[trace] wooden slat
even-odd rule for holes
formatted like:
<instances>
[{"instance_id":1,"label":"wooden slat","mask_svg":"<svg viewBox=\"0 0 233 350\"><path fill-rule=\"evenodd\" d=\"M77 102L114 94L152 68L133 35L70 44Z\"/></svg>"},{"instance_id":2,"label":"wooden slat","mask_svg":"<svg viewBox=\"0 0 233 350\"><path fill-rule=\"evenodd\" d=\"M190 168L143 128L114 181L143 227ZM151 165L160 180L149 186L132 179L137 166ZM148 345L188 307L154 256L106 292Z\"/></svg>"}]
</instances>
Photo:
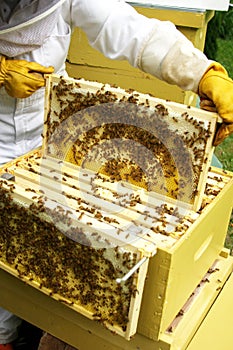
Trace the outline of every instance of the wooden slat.
<instances>
[{"instance_id":1,"label":"wooden slat","mask_svg":"<svg viewBox=\"0 0 233 350\"><path fill-rule=\"evenodd\" d=\"M45 186L49 186L46 179L42 180L44 176L48 177L53 185L55 191L58 184L68 195L74 194L78 198L85 198L91 204L100 207L110 213L115 212L114 220L122 218L130 220L131 226L135 222L139 227L134 227L133 230L142 231L141 224L148 229L152 227L157 227L163 230L167 230L168 234L174 232L178 224L177 219L184 217L183 223L185 226L185 230L190 226L192 221L198 217L198 214L188 211L182 208L178 210L178 206L172 206L159 199L154 196L150 198L151 193L142 190L137 188L136 192L131 189L119 184L113 183L99 179L96 182L96 190L94 190L98 196L98 200L93 194L93 182L95 175L94 173L80 168L81 167L69 168L69 164L62 166L55 161L51 161L47 159L43 159L42 165L33 165L33 171L43 174L42 178L35 180ZM171 214L164 213L160 214L155 209L165 205L171 210ZM139 199L141 203L135 203L131 207L130 203L136 195ZM34 173L26 175L33 180ZM155 235L151 232L147 232L150 237ZM84 200L81 206L86 205ZM75 192L74 187L80 191ZM15 171L19 176L19 171ZM188 219L184 220L186 216ZM174 210L174 216L172 213ZM181 231L179 235L183 233Z\"/></svg>"}]
</instances>

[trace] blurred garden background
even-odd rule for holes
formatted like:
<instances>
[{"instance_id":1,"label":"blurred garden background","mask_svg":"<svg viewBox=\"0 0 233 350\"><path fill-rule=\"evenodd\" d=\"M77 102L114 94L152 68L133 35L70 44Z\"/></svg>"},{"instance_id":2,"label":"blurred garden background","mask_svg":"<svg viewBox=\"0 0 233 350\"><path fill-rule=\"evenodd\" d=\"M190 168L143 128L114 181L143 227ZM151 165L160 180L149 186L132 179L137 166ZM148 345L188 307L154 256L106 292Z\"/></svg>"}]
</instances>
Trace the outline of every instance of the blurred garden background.
<instances>
[{"instance_id":1,"label":"blurred garden background","mask_svg":"<svg viewBox=\"0 0 233 350\"><path fill-rule=\"evenodd\" d=\"M230 7L227 12L221 11L216 11L214 16L209 23L207 31L205 48L205 52L208 58L215 60L219 62L227 69L229 75L233 80L233 7ZM219 160L222 164L224 169L229 170L233 172L233 134L223 142L223 143L216 147L215 154ZM233 214L232 214L225 246L231 250L231 254L233 255ZM231 4L233 4L233 0L231 0Z\"/></svg>"}]
</instances>

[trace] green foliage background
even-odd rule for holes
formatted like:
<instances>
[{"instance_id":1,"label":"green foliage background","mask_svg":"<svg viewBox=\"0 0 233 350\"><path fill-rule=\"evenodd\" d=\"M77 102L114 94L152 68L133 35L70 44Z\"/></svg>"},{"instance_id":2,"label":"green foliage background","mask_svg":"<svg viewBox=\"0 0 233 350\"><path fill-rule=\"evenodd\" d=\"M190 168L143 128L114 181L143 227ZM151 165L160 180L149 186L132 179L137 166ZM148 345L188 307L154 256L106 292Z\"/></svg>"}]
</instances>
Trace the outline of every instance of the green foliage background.
<instances>
[{"instance_id":1,"label":"green foliage background","mask_svg":"<svg viewBox=\"0 0 233 350\"><path fill-rule=\"evenodd\" d=\"M227 12L223 11L216 11L214 16L209 23L208 26L206 38L205 51L206 55L211 59L215 60L223 64L227 70L230 76L233 77L233 7L229 7L229 9Z\"/></svg>"},{"instance_id":2,"label":"green foliage background","mask_svg":"<svg viewBox=\"0 0 233 350\"><path fill-rule=\"evenodd\" d=\"M214 16L209 23L207 31L205 50L204 50L208 58L215 60L221 63L227 70L230 77L233 78L233 7L229 7L229 11L225 12L216 11ZM222 164L224 169L229 170L233 172L233 134L223 142L223 143L216 147L215 154ZM232 214L225 243L226 247L230 249L232 256L233 254L233 214ZM233 3L233 0L230 2Z\"/></svg>"}]
</instances>

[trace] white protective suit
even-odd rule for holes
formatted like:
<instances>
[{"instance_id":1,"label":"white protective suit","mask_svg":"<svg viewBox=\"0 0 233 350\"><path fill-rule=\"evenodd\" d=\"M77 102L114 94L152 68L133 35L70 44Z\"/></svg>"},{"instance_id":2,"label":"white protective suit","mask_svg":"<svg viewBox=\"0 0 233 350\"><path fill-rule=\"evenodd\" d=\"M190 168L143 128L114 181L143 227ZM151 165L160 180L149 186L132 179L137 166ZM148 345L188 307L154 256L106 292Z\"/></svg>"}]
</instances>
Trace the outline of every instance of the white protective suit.
<instances>
[{"instance_id":1,"label":"white protective suit","mask_svg":"<svg viewBox=\"0 0 233 350\"><path fill-rule=\"evenodd\" d=\"M172 84L176 84L182 88L188 90L197 91L199 81L210 63L204 54L194 48L192 44L178 31L172 23L147 18L137 13L131 6L120 0L60 0L55 1L39 0L21 0L22 5L6 23L0 23L0 54L17 59L21 59L37 62L45 67L54 66L56 74L65 75L65 62L70 42L71 34L74 27L79 26L87 34L90 44L111 59L128 60L131 65L153 75ZM40 89L26 99L16 99L8 96L4 88L0 88L0 163L4 163L37 147L41 144L41 137L43 121L44 97L44 88ZM1 319L10 319L5 312L0 312L0 343L11 341L15 336L8 323L8 332L1 336L1 331L5 327ZM12 328L18 323L13 316ZM26 42L20 42L20 38L26 38ZM28 22L24 22L26 17Z\"/></svg>"}]
</instances>

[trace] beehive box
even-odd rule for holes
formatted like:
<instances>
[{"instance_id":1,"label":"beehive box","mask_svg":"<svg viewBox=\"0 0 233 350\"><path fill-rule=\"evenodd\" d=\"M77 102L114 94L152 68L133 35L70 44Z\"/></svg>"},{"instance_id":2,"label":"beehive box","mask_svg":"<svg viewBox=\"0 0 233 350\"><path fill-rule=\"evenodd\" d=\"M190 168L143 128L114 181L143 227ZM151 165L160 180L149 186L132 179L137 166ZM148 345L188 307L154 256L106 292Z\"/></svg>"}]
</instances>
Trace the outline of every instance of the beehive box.
<instances>
[{"instance_id":1,"label":"beehive box","mask_svg":"<svg viewBox=\"0 0 233 350\"><path fill-rule=\"evenodd\" d=\"M58 160L42 158L40 150L15 161L1 171L15 175L15 182L1 179L1 267L29 284L91 319L97 320L113 331L129 339L137 331L151 339L158 340L160 336L169 331L169 327L219 254L223 245L232 206L233 185L232 174L225 174L215 169L209 172L206 190L203 200L203 207L198 213L166 203L155 201L152 197L150 203L145 205L145 193L140 189L133 194L137 197L128 196L128 205L120 203L122 198L126 199L127 183L117 189L115 184L99 176L94 188L102 191L108 189L107 194L112 193L112 198L117 198L119 215L112 215L110 202L106 202L106 207L98 207L91 213L85 200L78 200L75 205L75 194L74 187L78 183L74 180L70 181L68 174L70 164L62 163L62 173L67 187L71 188L72 199L68 193L65 199L67 206L62 201L52 187L57 188L55 176L59 174L55 169L61 165ZM138 271L125 282L117 283L116 279L124 277L137 263L143 263ZM106 234L106 225L111 221L111 228L120 239L116 242ZM70 215L74 208L82 223L75 227ZM102 215L102 224L98 222L92 229L93 219ZM43 169L43 180L36 171L37 165L39 170ZM83 171L85 180L93 174ZM127 221L131 231L124 230ZM87 238L92 239L92 245L88 243ZM68 225L69 229L64 229L64 225ZM121 234L125 238L120 242ZM116 196L116 188L120 197ZM106 211L109 204L110 212ZM52 199L46 199L48 194ZM41 167L40 162L46 163ZM49 215L52 207L53 214ZM127 246L124 239L128 240ZM142 295L142 305L140 309Z\"/></svg>"},{"instance_id":2,"label":"beehive box","mask_svg":"<svg viewBox=\"0 0 233 350\"><path fill-rule=\"evenodd\" d=\"M55 77L48 78L43 149L30 153L2 167L1 174L12 174L14 180L1 179L1 230L1 267L91 319L99 321L111 330L129 339L138 331L153 339L158 339L160 333L168 327L219 253L222 247L231 206L229 202L232 186L231 175L208 172L212 150L211 146L217 119L216 115L142 95L135 92L89 82ZM220 221L221 228L216 236L213 229L213 212L216 216L219 209L214 199L222 190L224 193L220 208L224 205L224 212ZM195 262L195 273L189 273ZM149 275L145 285L148 263ZM179 276L183 284L176 284ZM144 296L140 311L142 293ZM207 226L212 223L211 230Z\"/></svg>"}]
</instances>

